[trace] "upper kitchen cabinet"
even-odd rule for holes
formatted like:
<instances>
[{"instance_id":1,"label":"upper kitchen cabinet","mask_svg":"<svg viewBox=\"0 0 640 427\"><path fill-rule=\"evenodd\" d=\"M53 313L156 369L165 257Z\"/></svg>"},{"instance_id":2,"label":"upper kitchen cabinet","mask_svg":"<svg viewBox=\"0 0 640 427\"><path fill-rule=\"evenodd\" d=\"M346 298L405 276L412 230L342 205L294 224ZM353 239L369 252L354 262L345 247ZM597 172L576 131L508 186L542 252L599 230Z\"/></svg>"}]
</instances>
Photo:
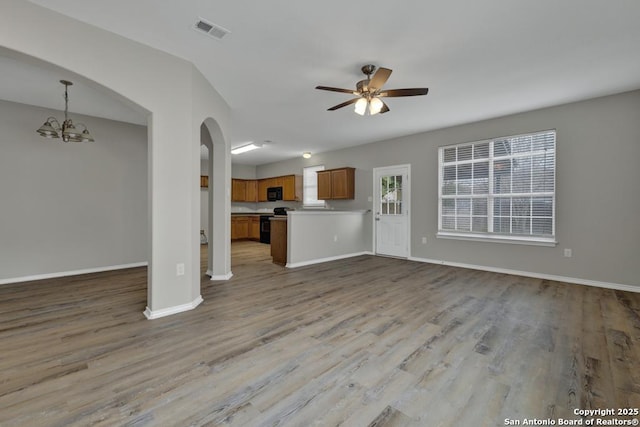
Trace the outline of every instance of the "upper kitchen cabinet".
<instances>
[{"instance_id":1,"label":"upper kitchen cabinet","mask_svg":"<svg viewBox=\"0 0 640 427\"><path fill-rule=\"evenodd\" d=\"M267 190L271 185L270 179L262 179L258 180L258 197L257 195L258 202L266 202L267 200Z\"/></svg>"},{"instance_id":2,"label":"upper kitchen cabinet","mask_svg":"<svg viewBox=\"0 0 640 427\"><path fill-rule=\"evenodd\" d=\"M301 176L291 175L280 177L282 180L283 196L283 200L288 201L300 201L302 198L302 181Z\"/></svg>"},{"instance_id":3,"label":"upper kitchen cabinet","mask_svg":"<svg viewBox=\"0 0 640 427\"><path fill-rule=\"evenodd\" d=\"M232 179L232 194L231 201L236 202L257 202L257 192L258 184L256 180Z\"/></svg>"},{"instance_id":4,"label":"upper kitchen cabinet","mask_svg":"<svg viewBox=\"0 0 640 427\"><path fill-rule=\"evenodd\" d=\"M355 168L349 167L345 167L343 168L332 169L317 172L318 184L318 194L317 199L322 200L347 199L355 199Z\"/></svg>"},{"instance_id":5,"label":"upper kitchen cabinet","mask_svg":"<svg viewBox=\"0 0 640 427\"><path fill-rule=\"evenodd\" d=\"M256 180L249 180L245 182L246 188L246 201L249 202L257 202L258 200L258 181Z\"/></svg>"},{"instance_id":6,"label":"upper kitchen cabinet","mask_svg":"<svg viewBox=\"0 0 640 427\"><path fill-rule=\"evenodd\" d=\"M258 195L257 200L260 202L264 202L268 201L267 194L267 189L273 187L282 187L282 201L298 201L302 200L302 177L298 175L288 175L276 177L266 178L258 180L257 186L258 190Z\"/></svg>"}]
</instances>

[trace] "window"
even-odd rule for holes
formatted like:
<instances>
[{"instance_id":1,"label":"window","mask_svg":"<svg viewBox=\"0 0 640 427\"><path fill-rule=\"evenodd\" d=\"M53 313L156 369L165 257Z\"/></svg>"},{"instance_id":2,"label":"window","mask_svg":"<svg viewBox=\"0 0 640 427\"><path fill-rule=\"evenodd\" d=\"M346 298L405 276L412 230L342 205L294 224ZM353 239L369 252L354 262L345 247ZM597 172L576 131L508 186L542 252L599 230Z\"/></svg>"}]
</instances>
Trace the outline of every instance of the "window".
<instances>
[{"instance_id":1,"label":"window","mask_svg":"<svg viewBox=\"0 0 640 427\"><path fill-rule=\"evenodd\" d=\"M442 147L439 148L439 237L482 239L497 239L507 241L555 245L555 152L556 132L551 130L529 134L506 137Z\"/></svg>"},{"instance_id":2,"label":"window","mask_svg":"<svg viewBox=\"0 0 640 427\"><path fill-rule=\"evenodd\" d=\"M403 185L402 181L403 175L386 175L381 177L380 182L380 193L381 197L379 211L382 215L400 215L404 214L402 207L403 195Z\"/></svg>"},{"instance_id":3,"label":"window","mask_svg":"<svg viewBox=\"0 0 640 427\"><path fill-rule=\"evenodd\" d=\"M303 170L303 205L306 207L324 207L325 203L324 200L317 200L317 193L318 188L317 179L317 171L321 171L325 169L324 165L320 165L316 166L306 167Z\"/></svg>"}]
</instances>

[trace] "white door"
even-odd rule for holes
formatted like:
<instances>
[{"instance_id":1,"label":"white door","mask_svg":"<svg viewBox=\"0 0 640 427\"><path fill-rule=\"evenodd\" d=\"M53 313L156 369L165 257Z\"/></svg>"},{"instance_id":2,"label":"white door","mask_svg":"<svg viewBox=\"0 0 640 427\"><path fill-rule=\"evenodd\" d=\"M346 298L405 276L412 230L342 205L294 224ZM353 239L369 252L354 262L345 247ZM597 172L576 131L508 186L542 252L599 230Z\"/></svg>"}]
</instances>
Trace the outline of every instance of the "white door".
<instances>
[{"instance_id":1,"label":"white door","mask_svg":"<svg viewBox=\"0 0 640 427\"><path fill-rule=\"evenodd\" d=\"M376 254L389 256L407 258L409 254L410 194L409 177L410 173L410 165L397 166L380 168L374 168L374 209Z\"/></svg>"}]
</instances>

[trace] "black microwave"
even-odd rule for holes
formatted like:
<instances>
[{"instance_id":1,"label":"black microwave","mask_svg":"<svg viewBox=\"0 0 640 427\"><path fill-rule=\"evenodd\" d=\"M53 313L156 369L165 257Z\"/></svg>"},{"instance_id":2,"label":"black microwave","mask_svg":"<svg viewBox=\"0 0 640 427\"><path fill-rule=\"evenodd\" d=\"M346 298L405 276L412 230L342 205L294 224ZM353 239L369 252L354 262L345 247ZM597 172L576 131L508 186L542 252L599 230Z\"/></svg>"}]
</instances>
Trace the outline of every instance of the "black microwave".
<instances>
[{"instance_id":1,"label":"black microwave","mask_svg":"<svg viewBox=\"0 0 640 427\"><path fill-rule=\"evenodd\" d=\"M271 187L267 188L267 200L270 201L275 201L282 200L283 198L282 187Z\"/></svg>"}]
</instances>

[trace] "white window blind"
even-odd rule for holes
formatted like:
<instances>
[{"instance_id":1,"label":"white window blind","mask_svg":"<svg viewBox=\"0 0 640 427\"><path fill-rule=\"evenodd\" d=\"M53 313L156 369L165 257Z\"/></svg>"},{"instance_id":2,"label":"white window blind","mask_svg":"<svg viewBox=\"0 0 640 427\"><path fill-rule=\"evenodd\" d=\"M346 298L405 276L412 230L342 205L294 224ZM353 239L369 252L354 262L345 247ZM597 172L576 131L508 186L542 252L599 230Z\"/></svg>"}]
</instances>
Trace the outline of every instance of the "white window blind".
<instances>
[{"instance_id":1,"label":"white window blind","mask_svg":"<svg viewBox=\"0 0 640 427\"><path fill-rule=\"evenodd\" d=\"M325 203L324 200L317 200L317 193L318 188L317 179L317 171L321 171L325 169L324 165L307 167L303 168L303 205L307 207L324 207Z\"/></svg>"},{"instance_id":2,"label":"white window blind","mask_svg":"<svg viewBox=\"0 0 640 427\"><path fill-rule=\"evenodd\" d=\"M512 136L442 147L439 148L439 236L444 237L498 238L537 242L555 242L555 153L556 133L554 129L530 134Z\"/></svg>"}]
</instances>

